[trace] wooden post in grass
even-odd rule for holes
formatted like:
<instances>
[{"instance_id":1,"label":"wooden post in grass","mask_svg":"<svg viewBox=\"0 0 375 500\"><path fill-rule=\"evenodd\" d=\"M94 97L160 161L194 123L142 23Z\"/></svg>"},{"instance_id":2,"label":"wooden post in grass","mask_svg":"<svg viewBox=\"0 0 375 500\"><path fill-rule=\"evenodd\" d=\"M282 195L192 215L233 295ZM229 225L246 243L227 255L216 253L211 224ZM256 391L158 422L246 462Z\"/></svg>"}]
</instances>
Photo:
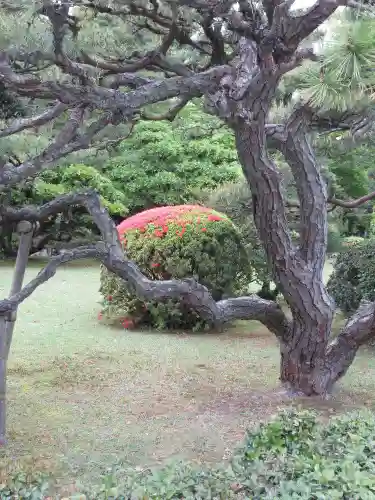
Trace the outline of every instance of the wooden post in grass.
<instances>
[{"instance_id":1,"label":"wooden post in grass","mask_svg":"<svg viewBox=\"0 0 375 500\"><path fill-rule=\"evenodd\" d=\"M7 362L17 314L16 310L10 314L0 315L0 446L6 446L6 388ZM21 290L28 260L33 233L33 227L31 223L26 221L21 221L17 227L17 231L20 237L18 250L13 277L10 293L10 297L17 293Z\"/></svg>"},{"instance_id":2,"label":"wooden post in grass","mask_svg":"<svg viewBox=\"0 0 375 500\"><path fill-rule=\"evenodd\" d=\"M33 227L31 223L27 221L21 221L17 227L17 232L19 235L19 243L13 278L9 297L17 293L21 290L27 265L29 256L29 253L32 241L33 233ZM6 353L8 358L11 345L14 328L17 315L17 310L15 310L8 319L6 338Z\"/></svg>"}]
</instances>

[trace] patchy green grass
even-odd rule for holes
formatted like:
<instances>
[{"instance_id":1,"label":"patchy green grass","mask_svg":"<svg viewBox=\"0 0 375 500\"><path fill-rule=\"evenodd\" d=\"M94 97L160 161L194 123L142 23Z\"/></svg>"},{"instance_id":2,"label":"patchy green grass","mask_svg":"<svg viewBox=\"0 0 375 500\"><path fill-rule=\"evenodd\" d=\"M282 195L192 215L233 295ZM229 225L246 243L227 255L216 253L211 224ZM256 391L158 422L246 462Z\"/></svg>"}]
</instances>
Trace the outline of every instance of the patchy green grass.
<instances>
[{"instance_id":1,"label":"patchy green grass","mask_svg":"<svg viewBox=\"0 0 375 500\"><path fill-rule=\"evenodd\" d=\"M84 267L64 266L53 279L40 288L20 308L9 364L8 405L8 425L9 447L1 454L3 465L13 468L29 466L53 472L62 478L73 477L89 480L106 467L122 461L131 464L153 464L177 457L209 461L220 461L242 438L247 427L266 418L288 403L277 385L279 353L275 338L257 323L245 322L221 335L194 335L130 332L108 328L97 321L99 307L98 282L99 273L96 266L88 265ZM328 411L341 411L346 408L369 403L375 391L375 355L365 351L359 355L354 367L339 388L333 401L319 403L310 400L307 404L318 404ZM12 267L1 265L0 296L4 296L9 290L12 274ZM38 272L38 265L31 265L27 274L28 280Z\"/></svg>"}]
</instances>

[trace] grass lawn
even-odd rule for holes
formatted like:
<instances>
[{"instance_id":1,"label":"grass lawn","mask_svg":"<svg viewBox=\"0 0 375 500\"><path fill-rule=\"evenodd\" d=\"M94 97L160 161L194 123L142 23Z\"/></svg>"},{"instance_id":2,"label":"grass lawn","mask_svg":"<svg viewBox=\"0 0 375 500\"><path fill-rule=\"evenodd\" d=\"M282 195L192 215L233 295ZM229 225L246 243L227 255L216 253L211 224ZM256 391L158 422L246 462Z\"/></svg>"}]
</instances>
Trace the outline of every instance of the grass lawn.
<instances>
[{"instance_id":1,"label":"grass lawn","mask_svg":"<svg viewBox=\"0 0 375 500\"><path fill-rule=\"evenodd\" d=\"M273 336L257 323L245 322L221 335L192 335L131 332L109 328L98 323L98 268L88 264L86 267L71 266L63 268L46 284L38 289L20 308L9 364L8 402L8 427L9 447L0 455L3 466L41 469L55 473L64 480L68 477L80 477L84 482L96 477L104 469L120 461L135 465L147 465L161 463L168 459L180 457L196 460L221 461L242 438L246 428L276 412L278 408L290 404L277 386L278 368L278 348ZM340 411L366 404L371 407L375 390L375 352L363 351L347 377L338 387L334 399L325 403L310 401L306 404L318 404L325 412ZM0 296L5 296L9 290L12 274L12 267L1 265L0 270ZM36 274L38 266L30 266L27 279Z\"/></svg>"}]
</instances>

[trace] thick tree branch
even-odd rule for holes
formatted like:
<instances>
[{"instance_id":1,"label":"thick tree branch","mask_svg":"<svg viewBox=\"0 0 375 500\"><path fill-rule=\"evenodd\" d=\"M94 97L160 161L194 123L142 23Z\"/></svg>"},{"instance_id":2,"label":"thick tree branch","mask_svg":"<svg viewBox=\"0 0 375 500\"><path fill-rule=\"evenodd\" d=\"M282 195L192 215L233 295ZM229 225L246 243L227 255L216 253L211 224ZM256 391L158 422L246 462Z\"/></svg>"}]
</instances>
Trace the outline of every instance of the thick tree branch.
<instances>
[{"instance_id":1,"label":"thick tree branch","mask_svg":"<svg viewBox=\"0 0 375 500\"><path fill-rule=\"evenodd\" d=\"M132 73L146 68L150 64L153 62L154 52L148 53L142 57L137 59L137 60L125 62L107 61L102 59L97 56L88 54L84 52L81 53L82 58L85 63L98 68L106 71L110 74L125 73Z\"/></svg>"},{"instance_id":2,"label":"thick tree branch","mask_svg":"<svg viewBox=\"0 0 375 500\"><path fill-rule=\"evenodd\" d=\"M155 81L142 86L130 92L122 92L97 86L93 87L59 83L55 81L42 81L35 77L21 77L13 72L4 55L0 60L0 80L20 95L44 99L57 99L68 106L83 105L90 105L97 109L119 111L130 117L142 106L178 96L184 96L199 97L202 93L214 91L222 77L230 71L229 67L225 66L213 68L203 73L185 77L176 77L165 80Z\"/></svg>"},{"instance_id":3,"label":"thick tree branch","mask_svg":"<svg viewBox=\"0 0 375 500\"><path fill-rule=\"evenodd\" d=\"M282 152L291 168L295 182L300 204L300 250L302 258L313 266L317 273L322 274L325 261L325 250L327 242L326 226L327 218L327 198L326 185L308 138L308 129L311 119L311 111L305 107L299 107L290 117L285 127L285 141L282 145Z\"/></svg>"},{"instance_id":4,"label":"thick tree branch","mask_svg":"<svg viewBox=\"0 0 375 500\"><path fill-rule=\"evenodd\" d=\"M328 347L326 357L326 369L329 373L332 385L347 372L359 348L375 337L375 302L363 301L360 305L357 311L348 321L338 336Z\"/></svg>"},{"instance_id":5,"label":"thick tree branch","mask_svg":"<svg viewBox=\"0 0 375 500\"><path fill-rule=\"evenodd\" d=\"M83 84L94 84L95 80L91 77L86 69L80 64L70 59L64 51L64 39L67 32L67 28L72 28L69 14L70 2L66 0L55 2L51 0L43 0L43 6L42 10L44 15L48 17L52 27L54 57L53 62L62 69L63 72L71 75L78 76Z\"/></svg>"},{"instance_id":6,"label":"thick tree branch","mask_svg":"<svg viewBox=\"0 0 375 500\"><path fill-rule=\"evenodd\" d=\"M95 222L101 234L103 242L96 245L77 249L52 259L48 265L27 285L16 295L0 302L0 314L5 314L12 311L40 285L54 275L58 266L71 260L80 259L89 257L98 259L110 270L125 280L132 289L140 296L148 300L155 300L162 301L168 299L181 300L199 313L201 317L217 327L235 319L253 319L261 321L282 341L287 337L289 330L289 323L280 307L274 302L261 299L255 296L230 299L215 302L207 289L192 279L178 280L154 281L145 277L137 266L126 258L120 242L116 227L105 209L101 206L99 197L95 192L87 191L63 196L40 207L29 207L17 210L5 206L2 210L2 215L13 222L20 220L41 221L69 207L79 205L85 207Z\"/></svg>"},{"instance_id":7,"label":"thick tree branch","mask_svg":"<svg viewBox=\"0 0 375 500\"><path fill-rule=\"evenodd\" d=\"M27 160L16 168L9 164L0 170L0 186L11 186L24 179L52 166L58 159L68 154L90 146L96 134L107 125L132 122L143 106L176 97L181 95L181 100L176 109L169 112L170 120L174 114L180 110L191 97L197 97L206 92L211 92L216 89L224 75L230 71L229 67L218 67L199 74L186 77L176 77L165 80L147 82L138 80L141 85L134 90L127 92L123 92L102 87L79 86L54 82L43 82L39 79L31 76L18 76L10 67L5 56L0 60L0 79L20 94L40 98L57 98L61 104L59 110L64 106L73 108L71 116L59 134L46 150L32 159ZM79 132L79 128L85 108L110 111L88 127L84 133ZM137 77L128 80L136 81ZM25 120L21 125L26 127Z\"/></svg>"},{"instance_id":8,"label":"thick tree branch","mask_svg":"<svg viewBox=\"0 0 375 500\"><path fill-rule=\"evenodd\" d=\"M281 17L280 27L275 34L283 38L285 44L292 48L296 49L300 43L310 35L326 21L339 7L345 5L350 2L343 0L318 0L306 11L299 13L291 12L290 7L294 2L288 0L279 6L283 11Z\"/></svg>"},{"instance_id":9,"label":"thick tree branch","mask_svg":"<svg viewBox=\"0 0 375 500\"><path fill-rule=\"evenodd\" d=\"M358 207L374 199L375 199L375 191L354 200L342 200L332 197L327 200L330 204L344 208L353 209Z\"/></svg>"},{"instance_id":10,"label":"thick tree branch","mask_svg":"<svg viewBox=\"0 0 375 500\"><path fill-rule=\"evenodd\" d=\"M62 114L68 107L64 104L58 102L56 105L48 109L40 114L39 115L21 119L17 119L11 124L6 128L0 131L0 137L6 137L23 131L30 128L39 127L53 120Z\"/></svg>"}]
</instances>

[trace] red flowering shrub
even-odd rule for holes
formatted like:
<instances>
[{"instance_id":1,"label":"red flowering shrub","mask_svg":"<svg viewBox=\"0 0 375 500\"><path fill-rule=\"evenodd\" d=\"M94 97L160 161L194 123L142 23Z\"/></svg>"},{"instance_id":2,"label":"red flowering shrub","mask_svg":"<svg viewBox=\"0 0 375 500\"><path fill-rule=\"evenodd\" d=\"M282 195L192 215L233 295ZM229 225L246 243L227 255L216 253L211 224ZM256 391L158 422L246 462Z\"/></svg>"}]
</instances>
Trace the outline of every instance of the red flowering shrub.
<instances>
[{"instance_id":1,"label":"red flowering shrub","mask_svg":"<svg viewBox=\"0 0 375 500\"><path fill-rule=\"evenodd\" d=\"M240 292L251 280L251 271L247 254L238 231L229 218L208 208L192 205L158 207L142 212L123 221L118 227L120 238L129 256L150 279L164 279L194 277L210 290L216 301L226 296L233 296ZM104 298L102 313L102 317L122 324L127 328L137 325L146 325L154 328L189 329L201 328L205 326L197 315L185 305L172 300L161 303L141 301L127 286L124 281L103 268L101 278L101 292Z\"/></svg>"}]
</instances>

